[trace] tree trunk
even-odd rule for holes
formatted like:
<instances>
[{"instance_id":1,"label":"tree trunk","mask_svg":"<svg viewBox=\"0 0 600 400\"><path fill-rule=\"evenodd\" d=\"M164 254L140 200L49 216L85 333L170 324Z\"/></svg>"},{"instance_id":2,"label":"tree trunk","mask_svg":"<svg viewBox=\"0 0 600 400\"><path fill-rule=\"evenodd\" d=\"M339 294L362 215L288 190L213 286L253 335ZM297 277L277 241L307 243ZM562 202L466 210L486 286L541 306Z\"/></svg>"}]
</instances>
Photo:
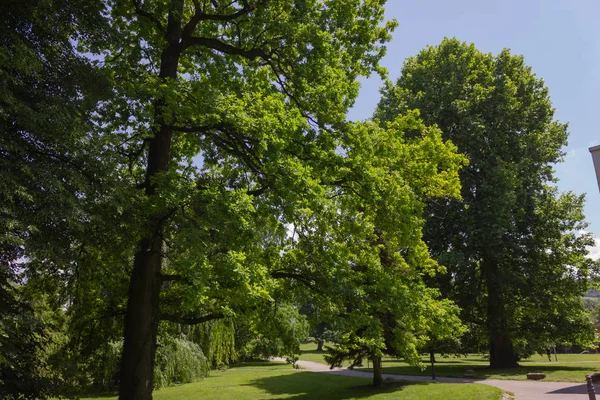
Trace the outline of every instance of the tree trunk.
<instances>
[{"instance_id":1,"label":"tree trunk","mask_svg":"<svg viewBox=\"0 0 600 400\"><path fill-rule=\"evenodd\" d=\"M158 310L159 283L157 277L161 264L161 258L160 251L161 239L159 236L149 240L143 240L140 244L140 248L134 257L134 266L130 283L128 303L125 320L124 345L121 366L121 373L119 399L152 399L154 358L156 345L156 337L159 319Z\"/></svg>"},{"instance_id":2,"label":"tree trunk","mask_svg":"<svg viewBox=\"0 0 600 400\"><path fill-rule=\"evenodd\" d=\"M517 356L513 347L512 341L509 335L499 332L490 334L490 368L514 368L520 366L517 362Z\"/></svg>"},{"instance_id":3,"label":"tree trunk","mask_svg":"<svg viewBox=\"0 0 600 400\"><path fill-rule=\"evenodd\" d=\"M317 339L317 350L318 352L322 352L323 350L324 341L319 339Z\"/></svg>"},{"instance_id":4,"label":"tree trunk","mask_svg":"<svg viewBox=\"0 0 600 400\"><path fill-rule=\"evenodd\" d=\"M134 257L134 265L130 280L128 303L125 318L123 354L121 362L119 400L152 400L154 362L158 326L160 317L159 300L161 283L159 277L162 264L162 228L165 215L163 212L148 216L149 225L148 235L139 242L137 251ZM172 136L171 121L165 121L165 105L163 99L157 98L154 105L154 119L156 128L149 144L145 188L145 193L149 199L156 195L157 187L152 181L157 174L168 171ZM171 0L167 28L165 36L168 45L162 50L159 77L164 79L177 77L178 64L180 55L179 42L181 35L181 17L183 10L183 0Z\"/></svg>"},{"instance_id":5,"label":"tree trunk","mask_svg":"<svg viewBox=\"0 0 600 400\"><path fill-rule=\"evenodd\" d=\"M518 367L517 359L509 332L509 325L506 313L506 305L503 300L502 289L498 281L501 278L497 266L491 266L488 264L485 269L486 275L488 295L487 314L487 321L490 344L490 368L511 368Z\"/></svg>"},{"instance_id":6,"label":"tree trunk","mask_svg":"<svg viewBox=\"0 0 600 400\"><path fill-rule=\"evenodd\" d=\"M379 356L375 356L372 358L373 366L373 386L375 387L379 387L381 386L383 382L382 371L382 358Z\"/></svg>"}]
</instances>

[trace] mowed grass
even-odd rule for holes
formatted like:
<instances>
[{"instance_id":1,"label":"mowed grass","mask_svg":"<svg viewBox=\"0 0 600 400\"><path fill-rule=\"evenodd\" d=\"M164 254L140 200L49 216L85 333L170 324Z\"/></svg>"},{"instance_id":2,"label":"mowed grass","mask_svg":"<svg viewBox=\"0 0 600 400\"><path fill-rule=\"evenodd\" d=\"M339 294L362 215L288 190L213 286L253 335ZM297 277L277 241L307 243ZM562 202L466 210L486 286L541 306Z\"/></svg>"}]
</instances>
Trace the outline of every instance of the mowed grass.
<instances>
[{"instance_id":1,"label":"mowed grass","mask_svg":"<svg viewBox=\"0 0 600 400\"><path fill-rule=\"evenodd\" d=\"M500 389L480 384L452 384L430 383L396 382L386 383L385 387L377 389L370 386L370 379L332 375L324 373L315 373L292 369L290 365L268 362L243 364L224 371L212 371L210 377L198 382L162 389L154 392L153 399L158 400L179 400L212 399L216 400L271 399L293 399L297 400L328 399L334 400L353 399L383 400L390 399L417 400L500 400L502 393ZM95 400L117 399L115 397L96 397Z\"/></svg>"},{"instance_id":2,"label":"mowed grass","mask_svg":"<svg viewBox=\"0 0 600 400\"><path fill-rule=\"evenodd\" d=\"M600 354L558 354L558 363L553 354L551 363L546 356L535 355L519 362L520 367L512 369L489 369L489 359L480 355L471 354L466 357L452 357L446 358L436 355L435 371L437 376L450 377L463 377L465 370L472 369L476 371L478 378L485 378L515 380L526 380L527 373L546 373L545 381L568 382L585 382L585 375L596 372L600 372ZM431 376L431 368L428 356L424 356L422 362L427 367L423 370L410 366L401 360L387 357L383 360L383 372L389 374ZM316 351L316 343L306 343L301 346L302 354L299 359L326 364L322 356L327 353ZM366 364L359 370L371 371Z\"/></svg>"}]
</instances>

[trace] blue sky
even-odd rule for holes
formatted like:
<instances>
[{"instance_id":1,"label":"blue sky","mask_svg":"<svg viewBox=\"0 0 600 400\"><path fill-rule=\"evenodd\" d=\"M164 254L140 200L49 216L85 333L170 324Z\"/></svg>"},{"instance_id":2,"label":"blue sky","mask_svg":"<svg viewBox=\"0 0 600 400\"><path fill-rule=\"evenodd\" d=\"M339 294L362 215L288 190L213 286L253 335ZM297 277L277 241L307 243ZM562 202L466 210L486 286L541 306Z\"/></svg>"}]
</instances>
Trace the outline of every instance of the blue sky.
<instances>
[{"instance_id":1,"label":"blue sky","mask_svg":"<svg viewBox=\"0 0 600 400\"><path fill-rule=\"evenodd\" d=\"M398 77L404 59L417 53L427 45L438 45L445 36L473 43L482 51L496 54L504 48L510 48L512 53L524 55L526 62L539 77L543 78L549 88L552 101L556 109L555 118L569 124L570 137L564 162L556 166L557 175L560 180L558 186L561 190L587 194L586 216L590 224L588 230L600 238L600 196L588 147L600 144L600 129L597 122L600 115L598 96L600 92L600 0L505 0L501 1L479 0L388 0L386 7L386 17L396 19L399 23L383 63L394 80ZM353 120L370 118L378 101L381 82L376 76L363 81L359 98L348 116Z\"/></svg>"}]
</instances>

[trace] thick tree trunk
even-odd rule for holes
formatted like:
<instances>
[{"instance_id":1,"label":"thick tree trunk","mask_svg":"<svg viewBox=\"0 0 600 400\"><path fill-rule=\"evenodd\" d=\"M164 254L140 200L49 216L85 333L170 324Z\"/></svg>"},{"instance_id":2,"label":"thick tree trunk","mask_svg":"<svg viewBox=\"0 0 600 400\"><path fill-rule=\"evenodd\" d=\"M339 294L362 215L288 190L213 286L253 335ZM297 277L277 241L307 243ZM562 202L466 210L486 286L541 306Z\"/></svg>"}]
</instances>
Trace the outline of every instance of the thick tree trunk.
<instances>
[{"instance_id":1,"label":"thick tree trunk","mask_svg":"<svg viewBox=\"0 0 600 400\"><path fill-rule=\"evenodd\" d=\"M487 321L490 344L490 367L495 368L513 368L518 366L517 359L509 332L509 325L506 313L506 305L503 299L502 292L502 288L498 282L500 278L498 269L496 265L490 266L489 263L486 267L488 297L487 312Z\"/></svg>"},{"instance_id":2,"label":"thick tree trunk","mask_svg":"<svg viewBox=\"0 0 600 400\"><path fill-rule=\"evenodd\" d=\"M119 400L152 400L154 360L160 312L159 308L160 282L159 276L162 264L162 230L164 212L148 216L149 224L148 235L139 242L130 281L128 304L125 319L123 352L121 364L121 373ZM158 189L152 181L157 174L168 171L172 136L172 121L165 121L165 107L163 99L156 99L154 112L155 128L154 136L149 143L145 189L146 195L150 198L156 195ZM164 79L177 77L180 50L179 43L181 36L181 17L183 10L183 0L171 0L166 35L167 45L162 53L159 77Z\"/></svg>"},{"instance_id":3,"label":"thick tree trunk","mask_svg":"<svg viewBox=\"0 0 600 400\"><path fill-rule=\"evenodd\" d=\"M500 332L490 333L490 368L511 368L518 367L517 356L513 347L512 341L509 335Z\"/></svg>"},{"instance_id":4,"label":"thick tree trunk","mask_svg":"<svg viewBox=\"0 0 600 400\"><path fill-rule=\"evenodd\" d=\"M135 255L133 272L131 277L128 303L125 322L124 344L121 367L121 374L119 399L152 399L154 358L156 345L156 337L159 319L158 312L159 281L156 276L160 270L161 262L160 250L161 244L160 236L149 240L145 240L140 243L140 249Z\"/></svg>"},{"instance_id":5,"label":"thick tree trunk","mask_svg":"<svg viewBox=\"0 0 600 400\"><path fill-rule=\"evenodd\" d=\"M317 339L317 350L318 352L322 352L323 350L324 341L322 340Z\"/></svg>"},{"instance_id":6,"label":"thick tree trunk","mask_svg":"<svg viewBox=\"0 0 600 400\"><path fill-rule=\"evenodd\" d=\"M379 356L375 356L372 358L373 366L373 386L375 387L379 387L381 386L383 382L382 371L382 358Z\"/></svg>"}]
</instances>

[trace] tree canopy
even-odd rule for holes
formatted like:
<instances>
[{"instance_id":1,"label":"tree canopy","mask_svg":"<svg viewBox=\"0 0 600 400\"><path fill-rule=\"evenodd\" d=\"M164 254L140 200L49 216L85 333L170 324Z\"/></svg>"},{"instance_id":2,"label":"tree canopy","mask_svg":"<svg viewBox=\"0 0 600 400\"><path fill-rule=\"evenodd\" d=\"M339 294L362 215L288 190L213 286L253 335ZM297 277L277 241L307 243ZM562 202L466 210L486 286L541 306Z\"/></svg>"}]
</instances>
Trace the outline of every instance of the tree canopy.
<instances>
[{"instance_id":1,"label":"tree canopy","mask_svg":"<svg viewBox=\"0 0 600 400\"><path fill-rule=\"evenodd\" d=\"M471 324L471 331L479 334L479 342L489 345L492 367L508 367L516 365L518 354L525 355L553 343L565 341L590 340L591 328L587 322L580 300L595 266L587 256L586 246L592 245L591 235L584 232L583 198L570 193L560 194L553 186L554 179L552 164L562 160L562 148L567 142L567 125L554 120L548 89L524 62L523 56L511 55L507 49L495 56L481 52L472 45L446 38L440 45L429 47L407 60L396 84L387 83L375 117L386 122L411 109L418 108L425 124L439 126L445 140L451 140L469 160L469 165L461 171L462 199L430 200L426 213L425 239L433 256L449 269L450 274L436 278L435 285L461 306L463 320Z\"/></svg>"}]
</instances>

